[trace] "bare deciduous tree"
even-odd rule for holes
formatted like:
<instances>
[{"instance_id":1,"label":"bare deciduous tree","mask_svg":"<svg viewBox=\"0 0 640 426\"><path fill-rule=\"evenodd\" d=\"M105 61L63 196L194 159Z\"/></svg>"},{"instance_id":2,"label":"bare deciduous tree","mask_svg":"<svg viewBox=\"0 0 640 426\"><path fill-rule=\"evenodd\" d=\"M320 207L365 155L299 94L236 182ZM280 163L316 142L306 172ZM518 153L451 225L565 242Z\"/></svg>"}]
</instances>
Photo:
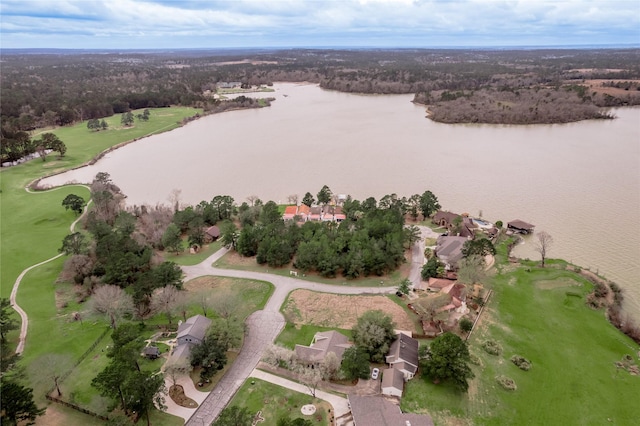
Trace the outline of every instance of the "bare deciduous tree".
<instances>
[{"instance_id":1,"label":"bare deciduous tree","mask_svg":"<svg viewBox=\"0 0 640 426\"><path fill-rule=\"evenodd\" d=\"M337 378L339 374L341 365L340 361L337 356L334 352L329 352L325 357L320 366L320 369L325 380L332 380Z\"/></svg>"},{"instance_id":2,"label":"bare deciduous tree","mask_svg":"<svg viewBox=\"0 0 640 426\"><path fill-rule=\"evenodd\" d=\"M292 194L287 197L289 204L298 205L298 200L299 198L297 194Z\"/></svg>"},{"instance_id":3,"label":"bare deciduous tree","mask_svg":"<svg viewBox=\"0 0 640 426\"><path fill-rule=\"evenodd\" d=\"M72 281L77 284L81 284L87 276L91 274L94 265L92 260L89 256L82 254L76 254L78 255L73 255L66 260L60 277L65 281Z\"/></svg>"},{"instance_id":4,"label":"bare deciduous tree","mask_svg":"<svg viewBox=\"0 0 640 426\"><path fill-rule=\"evenodd\" d=\"M178 305L178 303L183 296L175 286L171 285L166 286L155 290L154 291L151 297L151 309L155 312L161 312L165 314L170 324L172 324L172 317Z\"/></svg>"},{"instance_id":5,"label":"bare deciduous tree","mask_svg":"<svg viewBox=\"0 0 640 426\"><path fill-rule=\"evenodd\" d=\"M250 195L252 196L248 196L247 199L250 203L252 207L256 204L254 203L260 198L256 195Z\"/></svg>"},{"instance_id":6,"label":"bare deciduous tree","mask_svg":"<svg viewBox=\"0 0 640 426\"><path fill-rule=\"evenodd\" d=\"M179 211L181 206L181 194L182 190L178 189L173 189L168 197L168 200L173 208L175 212Z\"/></svg>"},{"instance_id":7,"label":"bare deciduous tree","mask_svg":"<svg viewBox=\"0 0 640 426\"><path fill-rule=\"evenodd\" d=\"M92 298L91 306L91 310L95 313L106 315L109 318L112 329L116 329L117 323L121 318L134 312L134 304L131 296L125 292L122 288L114 285L104 285L97 288Z\"/></svg>"},{"instance_id":8,"label":"bare deciduous tree","mask_svg":"<svg viewBox=\"0 0 640 426\"><path fill-rule=\"evenodd\" d=\"M224 319L228 322L232 317L237 308L239 302L238 297L236 294L229 291L221 291L216 293L212 301L212 307L220 317Z\"/></svg>"},{"instance_id":9,"label":"bare deciduous tree","mask_svg":"<svg viewBox=\"0 0 640 426\"><path fill-rule=\"evenodd\" d=\"M162 237L169 224L171 223L174 214L173 209L165 205L158 204L154 207L142 206L136 214L137 218L136 229L136 233L133 235L139 234L143 237L143 241L147 244L151 244L155 248L161 247Z\"/></svg>"},{"instance_id":10,"label":"bare deciduous tree","mask_svg":"<svg viewBox=\"0 0 640 426\"><path fill-rule=\"evenodd\" d=\"M193 368L188 360L184 358L178 358L172 357L167 363L164 368L164 372L171 378L172 386L176 386L178 378L181 376L189 374L192 369Z\"/></svg>"},{"instance_id":11,"label":"bare deciduous tree","mask_svg":"<svg viewBox=\"0 0 640 426\"><path fill-rule=\"evenodd\" d=\"M484 258L476 254L460 259L458 266L458 280L463 283L469 284L480 283L486 278L485 265Z\"/></svg>"},{"instance_id":12,"label":"bare deciduous tree","mask_svg":"<svg viewBox=\"0 0 640 426\"><path fill-rule=\"evenodd\" d=\"M296 358L295 351L289 349L279 345L272 344L265 349L262 360L267 363L276 367L281 366L288 367L292 366L295 362Z\"/></svg>"},{"instance_id":13,"label":"bare deciduous tree","mask_svg":"<svg viewBox=\"0 0 640 426\"><path fill-rule=\"evenodd\" d=\"M192 300L199 305L202 310L204 316L206 317L208 316L208 312L213 306L213 298L209 292L205 290L206 291L202 291L192 294Z\"/></svg>"},{"instance_id":14,"label":"bare deciduous tree","mask_svg":"<svg viewBox=\"0 0 640 426\"><path fill-rule=\"evenodd\" d=\"M553 237L545 231L541 231L536 234L536 240L534 243L534 247L537 252L541 255L541 265L544 269L545 265L545 261L550 248L553 243Z\"/></svg>"},{"instance_id":15,"label":"bare deciduous tree","mask_svg":"<svg viewBox=\"0 0 640 426\"><path fill-rule=\"evenodd\" d=\"M315 398L317 388L323 379L323 374L320 368L313 368L305 366L298 365L295 370L297 376L300 383L304 385L309 391L311 395Z\"/></svg>"},{"instance_id":16,"label":"bare deciduous tree","mask_svg":"<svg viewBox=\"0 0 640 426\"><path fill-rule=\"evenodd\" d=\"M29 369L30 376L32 377L35 382L48 382L44 385L50 385L53 381L53 386L55 387L58 396L62 396L62 392L60 388L61 380L63 375L73 368L73 360L69 355L55 354L47 354L38 358L30 364Z\"/></svg>"}]
</instances>

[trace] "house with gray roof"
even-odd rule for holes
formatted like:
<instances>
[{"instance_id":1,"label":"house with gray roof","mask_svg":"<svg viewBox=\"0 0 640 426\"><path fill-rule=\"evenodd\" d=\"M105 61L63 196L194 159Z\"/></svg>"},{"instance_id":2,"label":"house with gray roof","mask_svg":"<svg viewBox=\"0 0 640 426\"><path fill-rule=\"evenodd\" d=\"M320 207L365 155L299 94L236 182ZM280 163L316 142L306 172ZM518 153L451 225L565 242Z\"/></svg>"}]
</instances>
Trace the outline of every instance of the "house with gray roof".
<instances>
[{"instance_id":1,"label":"house with gray roof","mask_svg":"<svg viewBox=\"0 0 640 426\"><path fill-rule=\"evenodd\" d=\"M207 329L212 324L212 320L201 315L196 315L189 318L185 322L180 324L178 328L177 343L179 345L188 343L197 344L201 343L206 335Z\"/></svg>"},{"instance_id":2,"label":"house with gray roof","mask_svg":"<svg viewBox=\"0 0 640 426\"><path fill-rule=\"evenodd\" d=\"M389 366L402 372L405 381L412 379L417 371L419 362L418 353L419 344L417 340L403 333L399 333L396 339L391 345L388 353L386 357L386 362Z\"/></svg>"},{"instance_id":3,"label":"house with gray roof","mask_svg":"<svg viewBox=\"0 0 640 426\"><path fill-rule=\"evenodd\" d=\"M298 345L295 346L295 353L299 360L308 364L317 364L321 363L329 352L333 352L341 363L342 357L346 349L352 346L347 337L336 331L331 330L324 332L317 332L314 336L312 343L308 346Z\"/></svg>"},{"instance_id":4,"label":"house with gray roof","mask_svg":"<svg viewBox=\"0 0 640 426\"><path fill-rule=\"evenodd\" d=\"M196 315L189 318L186 321L179 324L177 337L176 341L177 345L173 350L171 356L173 358L189 358L191 348L195 345L202 343L202 342L206 336L207 331L212 322L212 320L201 315Z\"/></svg>"},{"instance_id":5,"label":"house with gray roof","mask_svg":"<svg viewBox=\"0 0 640 426\"><path fill-rule=\"evenodd\" d=\"M435 252L436 257L445 264L445 269L449 270L453 270L457 269L458 262L463 258L462 250L464 243L470 239L462 236L438 236Z\"/></svg>"},{"instance_id":6,"label":"house with gray roof","mask_svg":"<svg viewBox=\"0 0 640 426\"><path fill-rule=\"evenodd\" d=\"M398 406L380 396L367 396L349 395L348 400L352 413L354 426L434 426L432 418L428 415L423 414L403 413Z\"/></svg>"},{"instance_id":7,"label":"house with gray roof","mask_svg":"<svg viewBox=\"0 0 640 426\"><path fill-rule=\"evenodd\" d=\"M403 372L399 369L389 367L383 371L381 387L381 391L383 395L394 396L400 398L402 395L405 381Z\"/></svg>"}]
</instances>

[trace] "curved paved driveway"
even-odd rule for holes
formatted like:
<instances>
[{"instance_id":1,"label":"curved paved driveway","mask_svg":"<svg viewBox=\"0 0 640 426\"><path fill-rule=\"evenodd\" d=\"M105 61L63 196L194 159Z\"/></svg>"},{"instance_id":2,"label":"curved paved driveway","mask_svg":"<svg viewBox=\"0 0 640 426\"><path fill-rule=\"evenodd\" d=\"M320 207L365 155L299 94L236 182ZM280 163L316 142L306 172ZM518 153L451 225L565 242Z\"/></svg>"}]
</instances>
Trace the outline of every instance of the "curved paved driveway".
<instances>
[{"instance_id":1,"label":"curved paved driveway","mask_svg":"<svg viewBox=\"0 0 640 426\"><path fill-rule=\"evenodd\" d=\"M228 250L223 248L198 265L181 267L185 274L185 281L202 276L210 275L259 280L270 282L275 286L274 292L266 304L263 310L255 312L247 318L248 329L241 352L231 367L224 376L199 407L186 424L194 426L210 425L229 402L242 384L251 374L259 362L266 347L273 342L284 327L286 321L279 311L287 296L291 291L301 288L321 292L345 294L378 294L391 293L395 291L395 287L355 287L321 284L293 278L258 272L213 268L212 264L226 254Z\"/></svg>"}]
</instances>

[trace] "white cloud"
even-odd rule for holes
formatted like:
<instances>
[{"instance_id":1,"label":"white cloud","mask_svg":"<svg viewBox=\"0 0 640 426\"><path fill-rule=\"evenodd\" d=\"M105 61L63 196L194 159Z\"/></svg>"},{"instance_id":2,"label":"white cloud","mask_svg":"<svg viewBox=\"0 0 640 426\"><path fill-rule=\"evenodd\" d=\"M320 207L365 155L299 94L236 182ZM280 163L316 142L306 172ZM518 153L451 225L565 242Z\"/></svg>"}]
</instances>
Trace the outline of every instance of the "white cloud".
<instances>
[{"instance_id":1,"label":"white cloud","mask_svg":"<svg viewBox=\"0 0 640 426\"><path fill-rule=\"evenodd\" d=\"M1 0L0 8L3 18L0 26L4 47L12 47L20 40L15 34L28 35L29 44L40 34L51 35L42 39L42 45L63 40L65 35L74 33L101 36L94 47L101 47L105 37L131 37L131 43L157 43L177 35L198 37L203 45L220 42L222 36L235 38L250 47L255 42L304 45L306 35L314 35L313 44L322 44L321 35L333 42L337 40L346 44L345 35L358 33L358 41L364 43L369 36L374 41L384 37L385 42L402 44L438 35L441 39L464 44L465 37L473 41L482 35L498 43L502 40L517 44L517 40L543 40L547 43L564 44L574 42L592 43L601 42L640 42L640 2L636 0L335 0L244 0L222 1L104 0L87 1L75 0L45 1ZM69 47L73 47L73 39L68 39Z\"/></svg>"}]
</instances>

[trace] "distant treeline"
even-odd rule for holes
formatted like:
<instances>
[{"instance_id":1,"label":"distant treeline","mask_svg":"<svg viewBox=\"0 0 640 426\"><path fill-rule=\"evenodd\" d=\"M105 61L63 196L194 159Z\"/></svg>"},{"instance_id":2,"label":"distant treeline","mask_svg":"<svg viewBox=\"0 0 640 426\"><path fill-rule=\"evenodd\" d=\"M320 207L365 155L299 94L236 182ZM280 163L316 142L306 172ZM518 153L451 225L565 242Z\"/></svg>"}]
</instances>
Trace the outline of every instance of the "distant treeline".
<instances>
[{"instance_id":1,"label":"distant treeline","mask_svg":"<svg viewBox=\"0 0 640 426\"><path fill-rule=\"evenodd\" d=\"M347 92L392 94L415 93L417 103L434 100L443 103L445 99L433 98L434 94L449 92L480 92L479 98L458 97L452 105L488 102L514 102L493 97L492 91L520 93L522 97L516 110L531 122L547 122L550 115L545 114L538 96L538 89L558 89L565 85L579 85L586 79L605 79L622 88L620 80L640 80L640 49L558 50L441 50L406 49L389 50L253 50L229 52L185 51L170 53L153 53L107 52L103 54L89 53L38 53L2 52L1 96L0 103L3 129L28 131L38 127L69 124L83 120L101 118L135 109L179 105L212 108L216 102L210 95L220 82L240 82L245 85L267 84L280 81L296 82L305 81L317 83L325 88ZM579 100L565 102L563 108L576 109L567 115L566 122L598 115L587 106L604 107L639 103L635 83L629 83L630 92L622 96L613 95L581 96ZM496 109L494 113L475 114L471 119L483 122L500 122L508 109ZM443 105L433 105L434 119L438 119L437 111ZM452 122L464 121L463 116L450 118ZM555 101L565 101L566 96L556 96Z\"/></svg>"}]
</instances>

